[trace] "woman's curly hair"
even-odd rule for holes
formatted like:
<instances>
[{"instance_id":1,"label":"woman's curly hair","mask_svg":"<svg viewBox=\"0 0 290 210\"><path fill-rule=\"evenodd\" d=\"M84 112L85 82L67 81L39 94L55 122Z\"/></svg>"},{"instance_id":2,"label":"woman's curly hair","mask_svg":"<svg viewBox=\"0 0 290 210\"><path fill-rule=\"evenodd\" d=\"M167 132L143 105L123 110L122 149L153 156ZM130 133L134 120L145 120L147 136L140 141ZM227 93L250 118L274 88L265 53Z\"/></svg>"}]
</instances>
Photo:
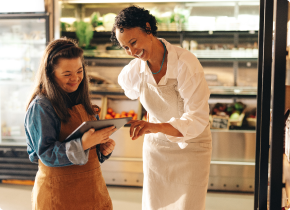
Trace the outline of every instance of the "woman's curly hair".
<instances>
[{"instance_id":1,"label":"woman's curly hair","mask_svg":"<svg viewBox=\"0 0 290 210\"><path fill-rule=\"evenodd\" d=\"M120 45L116 37L116 33L115 32L117 28L119 28L121 33L124 31L124 28L128 29L132 28L139 27L145 32L148 34L152 34L153 36L157 36L157 31L158 27L157 26L157 22L155 17L148 12L150 11L143 8L136 6L133 5L122 10L120 12L115 18L115 22L111 32L111 41L116 45ZM150 24L151 28L147 27L146 25L147 21Z\"/></svg>"}]
</instances>

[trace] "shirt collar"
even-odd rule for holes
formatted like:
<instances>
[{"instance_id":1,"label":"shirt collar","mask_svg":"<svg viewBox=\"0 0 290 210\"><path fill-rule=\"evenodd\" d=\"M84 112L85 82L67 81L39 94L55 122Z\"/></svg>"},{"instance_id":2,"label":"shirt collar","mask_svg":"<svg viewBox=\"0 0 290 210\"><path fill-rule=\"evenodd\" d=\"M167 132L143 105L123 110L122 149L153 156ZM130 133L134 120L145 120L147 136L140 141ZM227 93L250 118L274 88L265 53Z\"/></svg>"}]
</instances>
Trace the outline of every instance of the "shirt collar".
<instances>
[{"instance_id":1,"label":"shirt collar","mask_svg":"<svg viewBox=\"0 0 290 210\"><path fill-rule=\"evenodd\" d=\"M178 58L177 53L174 47L168 42L164 39L160 38L157 38L160 40L164 43L167 49L168 53L167 65L167 69L166 76L165 74L166 79L176 79L178 74L177 68L178 66ZM150 71L148 67L147 62L141 60L140 73L146 72L145 73L147 76Z\"/></svg>"}]
</instances>

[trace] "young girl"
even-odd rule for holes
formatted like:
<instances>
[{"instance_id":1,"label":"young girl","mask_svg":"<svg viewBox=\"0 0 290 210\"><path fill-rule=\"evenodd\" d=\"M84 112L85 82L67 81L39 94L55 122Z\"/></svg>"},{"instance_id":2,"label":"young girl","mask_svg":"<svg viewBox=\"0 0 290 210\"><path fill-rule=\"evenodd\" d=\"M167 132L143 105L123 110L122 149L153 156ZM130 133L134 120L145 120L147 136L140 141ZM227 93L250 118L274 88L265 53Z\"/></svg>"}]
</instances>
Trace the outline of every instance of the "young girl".
<instances>
[{"instance_id":1,"label":"young girl","mask_svg":"<svg viewBox=\"0 0 290 210\"><path fill-rule=\"evenodd\" d=\"M66 137L80 125L84 121L96 120L95 115L99 113L100 109L96 106L92 106L89 98L88 85L88 81L83 58L83 50L77 46L74 42L66 38L62 38L51 42L46 48L36 80L36 86L30 99L25 118L25 128L27 139L27 148L30 160L35 163L39 164L32 193L32 206L34 210L57 209L77 209L112 210L112 204L100 167L100 163L107 159L114 148L115 142L108 137L116 130L114 126L97 131L93 129L89 130L80 138L65 142Z\"/></svg>"}]
</instances>

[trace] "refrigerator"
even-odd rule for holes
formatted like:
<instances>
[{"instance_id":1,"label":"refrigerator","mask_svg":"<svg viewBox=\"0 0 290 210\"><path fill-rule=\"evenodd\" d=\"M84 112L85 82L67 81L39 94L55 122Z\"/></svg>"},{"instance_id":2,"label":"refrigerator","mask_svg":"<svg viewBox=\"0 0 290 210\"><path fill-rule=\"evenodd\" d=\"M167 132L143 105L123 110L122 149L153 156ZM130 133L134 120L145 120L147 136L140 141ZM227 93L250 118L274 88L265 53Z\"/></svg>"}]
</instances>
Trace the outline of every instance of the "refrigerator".
<instances>
[{"instance_id":1,"label":"refrigerator","mask_svg":"<svg viewBox=\"0 0 290 210\"><path fill-rule=\"evenodd\" d=\"M26 140L24 126L24 120L28 99L33 89L33 82L46 46L49 41L49 14L45 13L21 13L17 14L0 14L0 126L0 180L11 179L34 179L37 169L37 165L30 162L26 150Z\"/></svg>"}]
</instances>

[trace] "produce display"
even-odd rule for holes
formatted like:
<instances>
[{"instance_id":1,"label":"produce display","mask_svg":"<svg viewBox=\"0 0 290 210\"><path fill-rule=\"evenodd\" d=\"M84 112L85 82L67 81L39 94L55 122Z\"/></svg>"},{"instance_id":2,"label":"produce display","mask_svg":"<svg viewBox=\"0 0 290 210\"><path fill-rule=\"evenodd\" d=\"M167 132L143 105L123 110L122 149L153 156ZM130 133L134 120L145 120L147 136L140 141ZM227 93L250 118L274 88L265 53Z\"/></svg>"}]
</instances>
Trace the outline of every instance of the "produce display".
<instances>
[{"instance_id":1,"label":"produce display","mask_svg":"<svg viewBox=\"0 0 290 210\"><path fill-rule=\"evenodd\" d=\"M93 28L91 24L83 21L76 21L74 22L74 26L76 29L76 35L78 39L80 48L81 47L84 47L86 49L90 48L90 42L93 37Z\"/></svg>"},{"instance_id":2,"label":"produce display","mask_svg":"<svg viewBox=\"0 0 290 210\"><path fill-rule=\"evenodd\" d=\"M137 120L138 115L136 114L134 110L131 110L127 112L123 111L120 113L113 112L115 111L111 108L108 108L107 111L107 115L106 113L105 119L121 118L128 117L132 117L133 120Z\"/></svg>"},{"instance_id":3,"label":"produce display","mask_svg":"<svg viewBox=\"0 0 290 210\"><path fill-rule=\"evenodd\" d=\"M248 114L248 117L246 118L256 118L256 108L252 109Z\"/></svg>"},{"instance_id":4,"label":"produce display","mask_svg":"<svg viewBox=\"0 0 290 210\"><path fill-rule=\"evenodd\" d=\"M214 118L222 118L227 119L228 117L228 121L231 126L241 126L245 115L244 110L246 106L242 103L241 102L237 102L232 104L228 104L218 103L213 106L210 117L210 122L213 123L213 117ZM216 119L215 121L214 123L216 123Z\"/></svg>"},{"instance_id":5,"label":"produce display","mask_svg":"<svg viewBox=\"0 0 290 210\"><path fill-rule=\"evenodd\" d=\"M246 118L248 125L248 126L253 127L257 126L256 125L256 108L253 109L247 113L247 117Z\"/></svg>"},{"instance_id":6,"label":"produce display","mask_svg":"<svg viewBox=\"0 0 290 210\"><path fill-rule=\"evenodd\" d=\"M230 116L228 117L232 120L238 120L243 111L245 107L245 105L244 104L240 102L237 102L233 104L225 104L219 103L215 104L215 105L212 110L212 115L223 116Z\"/></svg>"}]
</instances>

